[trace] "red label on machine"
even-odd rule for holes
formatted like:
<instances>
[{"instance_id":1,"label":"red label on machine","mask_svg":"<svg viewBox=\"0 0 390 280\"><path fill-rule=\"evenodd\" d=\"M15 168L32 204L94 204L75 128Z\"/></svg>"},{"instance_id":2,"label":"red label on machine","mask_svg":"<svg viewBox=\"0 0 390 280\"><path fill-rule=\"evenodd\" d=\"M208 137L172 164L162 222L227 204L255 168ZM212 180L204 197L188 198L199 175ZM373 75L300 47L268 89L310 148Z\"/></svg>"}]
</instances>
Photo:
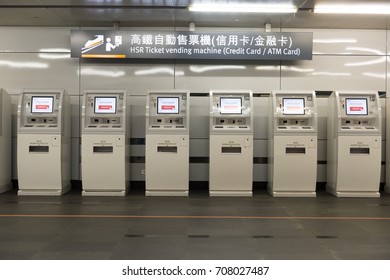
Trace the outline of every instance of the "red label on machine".
<instances>
[{"instance_id":1,"label":"red label on machine","mask_svg":"<svg viewBox=\"0 0 390 280\"><path fill-rule=\"evenodd\" d=\"M99 105L98 109L99 107L99 110L111 110L112 109L112 105Z\"/></svg>"},{"instance_id":2,"label":"red label on machine","mask_svg":"<svg viewBox=\"0 0 390 280\"><path fill-rule=\"evenodd\" d=\"M175 109L175 105L162 105L161 108L163 110L174 110Z\"/></svg>"},{"instance_id":3,"label":"red label on machine","mask_svg":"<svg viewBox=\"0 0 390 280\"><path fill-rule=\"evenodd\" d=\"M224 108L230 110L235 110L240 109L240 107L235 105L225 105Z\"/></svg>"},{"instance_id":4,"label":"red label on machine","mask_svg":"<svg viewBox=\"0 0 390 280\"><path fill-rule=\"evenodd\" d=\"M36 105L36 107L35 108L39 110L44 110L49 109L49 105Z\"/></svg>"},{"instance_id":5,"label":"red label on machine","mask_svg":"<svg viewBox=\"0 0 390 280\"><path fill-rule=\"evenodd\" d=\"M358 106L360 107L354 106L356 107L351 106L349 109L351 110L349 111L363 111L364 109L365 108Z\"/></svg>"}]
</instances>

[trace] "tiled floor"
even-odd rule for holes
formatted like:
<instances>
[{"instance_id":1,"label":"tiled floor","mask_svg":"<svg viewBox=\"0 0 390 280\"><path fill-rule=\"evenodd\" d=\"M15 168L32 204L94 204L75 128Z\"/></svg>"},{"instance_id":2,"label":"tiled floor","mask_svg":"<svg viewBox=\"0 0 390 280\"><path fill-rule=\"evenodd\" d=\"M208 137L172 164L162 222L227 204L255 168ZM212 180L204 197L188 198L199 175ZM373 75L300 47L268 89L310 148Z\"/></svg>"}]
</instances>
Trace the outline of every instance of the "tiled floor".
<instances>
[{"instance_id":1,"label":"tiled floor","mask_svg":"<svg viewBox=\"0 0 390 280\"><path fill-rule=\"evenodd\" d=\"M0 259L181 259L390 259L390 194L382 193L382 198L336 198L323 191L319 192L317 198L272 198L264 191L257 192L255 196L250 198L234 198L208 197L207 192L199 192L188 197L146 197L141 194L132 194L125 197L82 197L79 191L73 191L61 197L18 197L15 190L0 195Z\"/></svg>"}]
</instances>

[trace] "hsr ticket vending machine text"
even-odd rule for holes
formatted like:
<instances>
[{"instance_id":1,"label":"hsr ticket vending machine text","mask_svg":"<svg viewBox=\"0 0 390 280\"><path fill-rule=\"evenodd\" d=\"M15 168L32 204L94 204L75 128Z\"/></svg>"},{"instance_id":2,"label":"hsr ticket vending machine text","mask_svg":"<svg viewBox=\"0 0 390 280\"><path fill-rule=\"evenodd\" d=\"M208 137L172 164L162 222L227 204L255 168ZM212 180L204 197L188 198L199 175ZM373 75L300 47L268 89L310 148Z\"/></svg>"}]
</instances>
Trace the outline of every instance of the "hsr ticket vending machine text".
<instances>
[{"instance_id":1,"label":"hsr ticket vending machine text","mask_svg":"<svg viewBox=\"0 0 390 280\"><path fill-rule=\"evenodd\" d=\"M379 197L380 178L381 166L381 112L378 92L370 91L336 91L329 97L328 104L328 123L327 127L328 131L327 162L327 191L338 197Z\"/></svg>"},{"instance_id":2,"label":"hsr ticket vending machine text","mask_svg":"<svg viewBox=\"0 0 390 280\"><path fill-rule=\"evenodd\" d=\"M70 190L70 114L69 97L65 90L48 90L32 89L23 91L20 96L17 115L18 134L17 137L17 158L18 178L19 188L18 195L61 195Z\"/></svg>"}]
</instances>

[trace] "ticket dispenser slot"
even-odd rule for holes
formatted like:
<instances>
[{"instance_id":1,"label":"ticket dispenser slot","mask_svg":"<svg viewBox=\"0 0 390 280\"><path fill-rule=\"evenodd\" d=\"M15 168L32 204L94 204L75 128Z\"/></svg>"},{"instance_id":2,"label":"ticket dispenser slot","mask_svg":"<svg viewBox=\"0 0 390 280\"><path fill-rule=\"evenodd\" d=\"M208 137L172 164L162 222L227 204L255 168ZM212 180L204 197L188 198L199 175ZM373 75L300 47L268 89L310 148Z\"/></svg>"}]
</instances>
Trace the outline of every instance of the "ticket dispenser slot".
<instances>
[{"instance_id":1,"label":"ticket dispenser slot","mask_svg":"<svg viewBox=\"0 0 390 280\"><path fill-rule=\"evenodd\" d=\"M268 149L268 155L269 159L268 166L268 191L272 196L281 197L292 197L296 196L301 197L316 197L317 151L317 112L316 97L314 91L294 91L276 90L271 93L269 100Z\"/></svg>"},{"instance_id":2,"label":"ticket dispenser slot","mask_svg":"<svg viewBox=\"0 0 390 280\"><path fill-rule=\"evenodd\" d=\"M130 185L130 168L129 164L130 146L128 143L129 133L129 109L126 91L122 90L91 90L84 91L82 111L82 144L81 148L82 160L81 164L82 172L82 176L83 196L123 196L128 192Z\"/></svg>"},{"instance_id":3,"label":"ticket dispenser slot","mask_svg":"<svg viewBox=\"0 0 390 280\"><path fill-rule=\"evenodd\" d=\"M146 101L146 136L145 151L146 155L145 164L146 175L145 180L146 185L145 188L147 196L187 196L189 191L189 122L190 98L189 91L185 90L155 90L147 92Z\"/></svg>"},{"instance_id":4,"label":"ticket dispenser slot","mask_svg":"<svg viewBox=\"0 0 390 280\"><path fill-rule=\"evenodd\" d=\"M350 148L350 154L359 155L369 155L370 153L370 148Z\"/></svg>"},{"instance_id":5,"label":"ticket dispenser slot","mask_svg":"<svg viewBox=\"0 0 390 280\"><path fill-rule=\"evenodd\" d=\"M94 146L93 149L93 153L113 153L113 146Z\"/></svg>"},{"instance_id":6,"label":"ticket dispenser slot","mask_svg":"<svg viewBox=\"0 0 390 280\"><path fill-rule=\"evenodd\" d=\"M59 196L70 190L70 101L69 96L65 90L57 89L26 89L21 92L18 106L17 119L17 126L18 130L17 141L17 147L18 151L17 156L18 181L19 185L18 195L40 195Z\"/></svg>"},{"instance_id":7,"label":"ticket dispenser slot","mask_svg":"<svg viewBox=\"0 0 390 280\"><path fill-rule=\"evenodd\" d=\"M301 147L297 148L299 147L286 147L286 154L305 154L306 152L306 148Z\"/></svg>"},{"instance_id":8,"label":"ticket dispenser slot","mask_svg":"<svg viewBox=\"0 0 390 280\"><path fill-rule=\"evenodd\" d=\"M241 147L222 147L221 149L221 153L226 154L241 154L242 150L241 152Z\"/></svg>"},{"instance_id":9,"label":"ticket dispenser slot","mask_svg":"<svg viewBox=\"0 0 390 280\"><path fill-rule=\"evenodd\" d=\"M210 136L209 149L210 153L209 162L209 192L210 196L252 196L253 174L253 93L249 90L212 90L210 93Z\"/></svg>"},{"instance_id":10,"label":"ticket dispenser slot","mask_svg":"<svg viewBox=\"0 0 390 280\"><path fill-rule=\"evenodd\" d=\"M178 151L177 146L158 146L157 148L157 152L162 153L177 153Z\"/></svg>"},{"instance_id":11,"label":"ticket dispenser slot","mask_svg":"<svg viewBox=\"0 0 390 280\"><path fill-rule=\"evenodd\" d=\"M29 146L29 152L32 153L49 153L49 146Z\"/></svg>"},{"instance_id":12,"label":"ticket dispenser slot","mask_svg":"<svg viewBox=\"0 0 390 280\"><path fill-rule=\"evenodd\" d=\"M379 191L381 172L381 122L382 118L379 95L377 91L334 91L328 99L327 148L327 191L338 197L380 197Z\"/></svg>"}]
</instances>

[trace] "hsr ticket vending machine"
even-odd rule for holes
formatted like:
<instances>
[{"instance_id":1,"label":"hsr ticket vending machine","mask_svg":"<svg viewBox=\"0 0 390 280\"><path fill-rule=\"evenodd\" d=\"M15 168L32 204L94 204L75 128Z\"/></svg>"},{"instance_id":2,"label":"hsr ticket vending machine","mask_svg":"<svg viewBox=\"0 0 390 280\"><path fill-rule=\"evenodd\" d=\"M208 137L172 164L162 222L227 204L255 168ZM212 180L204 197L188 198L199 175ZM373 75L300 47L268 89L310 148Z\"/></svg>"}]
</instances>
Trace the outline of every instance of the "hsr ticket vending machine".
<instances>
[{"instance_id":1,"label":"hsr ticket vending machine","mask_svg":"<svg viewBox=\"0 0 390 280\"><path fill-rule=\"evenodd\" d=\"M17 143L17 158L18 178L19 188L18 195L61 195L70 190L70 114L69 97L65 90L48 90L32 89L23 91L20 96L17 115L17 124L18 128Z\"/></svg>"},{"instance_id":2,"label":"hsr ticket vending machine","mask_svg":"<svg viewBox=\"0 0 390 280\"><path fill-rule=\"evenodd\" d=\"M297 196L316 197L317 151L317 114L316 97L314 91L273 91L270 97L270 104L269 108L270 112L268 129L269 133L268 149L269 153L268 176L268 190L271 195L280 197Z\"/></svg>"},{"instance_id":3,"label":"hsr ticket vending machine","mask_svg":"<svg viewBox=\"0 0 390 280\"><path fill-rule=\"evenodd\" d=\"M327 162L327 191L336 196L341 197L379 197L380 176L381 166L381 111L378 93L373 91L336 91L329 97L328 104L328 123L327 127L328 131Z\"/></svg>"},{"instance_id":4,"label":"hsr ticket vending machine","mask_svg":"<svg viewBox=\"0 0 390 280\"><path fill-rule=\"evenodd\" d=\"M252 91L210 91L210 135L209 192L210 196L252 196L253 166L253 116Z\"/></svg>"},{"instance_id":5,"label":"hsr ticket vending machine","mask_svg":"<svg viewBox=\"0 0 390 280\"><path fill-rule=\"evenodd\" d=\"M189 91L176 90L170 91L151 91L147 93L146 116L146 196L163 196L165 195L187 196L189 188L189 110L190 106Z\"/></svg>"},{"instance_id":6,"label":"hsr ticket vending machine","mask_svg":"<svg viewBox=\"0 0 390 280\"><path fill-rule=\"evenodd\" d=\"M0 151L0 193L10 190L12 186L11 181L11 99L7 92L3 89L0 89Z\"/></svg>"},{"instance_id":7,"label":"hsr ticket vending machine","mask_svg":"<svg viewBox=\"0 0 390 280\"><path fill-rule=\"evenodd\" d=\"M82 114L82 143L81 147L82 163L82 176L83 196L125 196L129 188L130 178L130 148L128 139L130 130L129 127L130 123L127 118L129 117L129 106L126 106L127 99L125 90L86 90L83 97Z\"/></svg>"}]
</instances>

